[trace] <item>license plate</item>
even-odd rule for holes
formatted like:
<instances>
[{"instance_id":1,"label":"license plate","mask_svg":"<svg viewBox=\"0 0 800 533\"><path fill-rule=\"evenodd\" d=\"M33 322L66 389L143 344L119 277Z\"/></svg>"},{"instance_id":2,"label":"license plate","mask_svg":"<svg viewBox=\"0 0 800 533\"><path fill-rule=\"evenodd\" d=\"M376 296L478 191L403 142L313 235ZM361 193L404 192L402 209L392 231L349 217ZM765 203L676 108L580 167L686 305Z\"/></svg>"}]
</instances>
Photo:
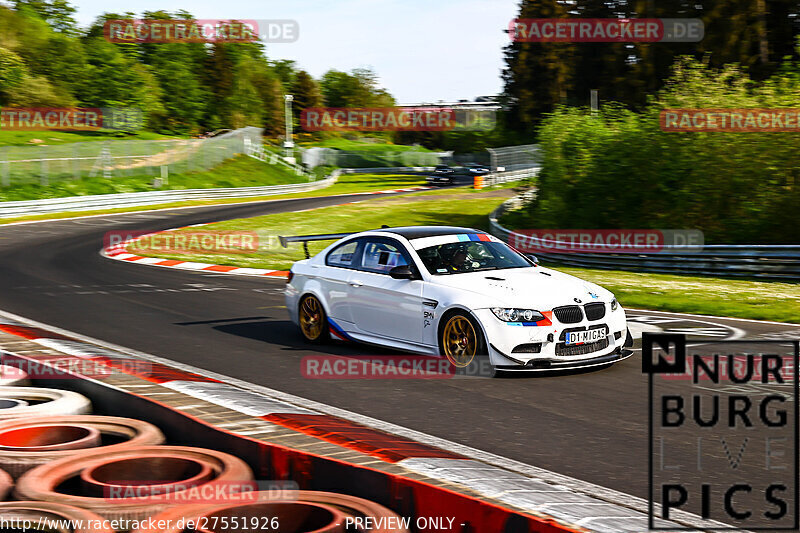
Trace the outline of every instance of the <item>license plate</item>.
<instances>
[{"instance_id":1,"label":"license plate","mask_svg":"<svg viewBox=\"0 0 800 533\"><path fill-rule=\"evenodd\" d=\"M607 336L607 328L597 328L583 331L570 332L566 334L566 344L569 345L589 343L595 342L600 340Z\"/></svg>"}]
</instances>

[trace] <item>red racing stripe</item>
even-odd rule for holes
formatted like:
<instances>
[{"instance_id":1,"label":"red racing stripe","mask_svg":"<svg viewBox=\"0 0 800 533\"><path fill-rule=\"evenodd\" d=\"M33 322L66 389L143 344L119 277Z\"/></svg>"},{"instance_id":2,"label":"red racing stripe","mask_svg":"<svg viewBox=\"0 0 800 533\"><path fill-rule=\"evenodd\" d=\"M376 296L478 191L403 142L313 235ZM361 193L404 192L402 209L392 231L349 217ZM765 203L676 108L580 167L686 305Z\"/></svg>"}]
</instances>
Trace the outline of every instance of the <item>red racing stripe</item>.
<instances>
[{"instance_id":1,"label":"red racing stripe","mask_svg":"<svg viewBox=\"0 0 800 533\"><path fill-rule=\"evenodd\" d=\"M268 272L263 274L264 276L285 277L283 278L288 277L289 271L272 271L274 272Z\"/></svg>"},{"instance_id":2,"label":"red racing stripe","mask_svg":"<svg viewBox=\"0 0 800 533\"><path fill-rule=\"evenodd\" d=\"M228 272L236 269L241 267L228 266L220 265L211 265L200 270L212 271L223 272Z\"/></svg>"},{"instance_id":3,"label":"red racing stripe","mask_svg":"<svg viewBox=\"0 0 800 533\"><path fill-rule=\"evenodd\" d=\"M43 338L67 340L73 340L68 337L56 333L50 332L40 328L31 326L21 326L4 324L0 324L0 331L1 331L27 339L36 339Z\"/></svg>"}]
</instances>

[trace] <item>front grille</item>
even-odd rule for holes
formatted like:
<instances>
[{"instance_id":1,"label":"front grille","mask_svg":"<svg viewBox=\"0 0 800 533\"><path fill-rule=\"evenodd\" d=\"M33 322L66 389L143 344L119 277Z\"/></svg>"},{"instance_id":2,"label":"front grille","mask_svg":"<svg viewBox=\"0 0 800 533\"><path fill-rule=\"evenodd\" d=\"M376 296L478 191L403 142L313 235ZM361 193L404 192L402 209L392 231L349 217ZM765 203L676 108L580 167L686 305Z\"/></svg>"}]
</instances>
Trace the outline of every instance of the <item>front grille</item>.
<instances>
[{"instance_id":1,"label":"front grille","mask_svg":"<svg viewBox=\"0 0 800 533\"><path fill-rule=\"evenodd\" d=\"M529 344L524 344L516 346L512 351L512 353L541 353L541 343L531 343Z\"/></svg>"},{"instance_id":2,"label":"front grille","mask_svg":"<svg viewBox=\"0 0 800 533\"><path fill-rule=\"evenodd\" d=\"M564 306L553 309L553 312L557 319L562 323L569 324L578 323L583 320L583 314L579 306L571 305L569 306Z\"/></svg>"},{"instance_id":3,"label":"front grille","mask_svg":"<svg viewBox=\"0 0 800 533\"><path fill-rule=\"evenodd\" d=\"M586 316L589 321L594 321L602 319L606 313L606 307L604 303L589 303L584 306Z\"/></svg>"},{"instance_id":4,"label":"front grille","mask_svg":"<svg viewBox=\"0 0 800 533\"><path fill-rule=\"evenodd\" d=\"M603 350L609 346L608 338L606 337L597 342L578 345L557 344L555 348L555 356L565 356L563 357L584 355Z\"/></svg>"}]
</instances>

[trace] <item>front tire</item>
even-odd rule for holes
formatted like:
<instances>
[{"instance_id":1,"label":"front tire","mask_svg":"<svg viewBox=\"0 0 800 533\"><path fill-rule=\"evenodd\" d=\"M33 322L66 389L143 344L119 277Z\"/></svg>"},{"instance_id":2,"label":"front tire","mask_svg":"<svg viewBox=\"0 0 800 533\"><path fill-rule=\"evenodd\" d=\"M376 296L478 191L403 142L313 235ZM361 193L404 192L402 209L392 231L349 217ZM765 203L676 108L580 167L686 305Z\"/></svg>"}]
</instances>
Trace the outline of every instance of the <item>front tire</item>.
<instances>
[{"instance_id":1,"label":"front tire","mask_svg":"<svg viewBox=\"0 0 800 533\"><path fill-rule=\"evenodd\" d=\"M439 343L440 353L446 357L455 366L461 368L469 366L477 355L487 355L486 347L481 328L473 318L464 312L457 311L447 315L443 318L439 333Z\"/></svg>"},{"instance_id":2,"label":"front tire","mask_svg":"<svg viewBox=\"0 0 800 533\"><path fill-rule=\"evenodd\" d=\"M301 299L298 313L300 328L304 338L308 342L314 344L321 344L327 342L330 338L329 326L326 314L320 301L314 295L307 295Z\"/></svg>"}]
</instances>

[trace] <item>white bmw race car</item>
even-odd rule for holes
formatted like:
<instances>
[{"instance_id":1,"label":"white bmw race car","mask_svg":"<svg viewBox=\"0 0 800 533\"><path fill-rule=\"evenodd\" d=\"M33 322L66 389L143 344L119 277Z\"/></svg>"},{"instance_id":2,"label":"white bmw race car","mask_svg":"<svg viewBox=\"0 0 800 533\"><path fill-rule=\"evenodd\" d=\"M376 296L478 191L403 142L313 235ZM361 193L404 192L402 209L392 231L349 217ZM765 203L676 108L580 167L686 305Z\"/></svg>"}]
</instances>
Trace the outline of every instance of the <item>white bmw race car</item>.
<instances>
[{"instance_id":1,"label":"white bmw race car","mask_svg":"<svg viewBox=\"0 0 800 533\"><path fill-rule=\"evenodd\" d=\"M495 237L472 228L419 226L380 229L347 235L313 257L296 262L292 268L285 294L290 317L300 328L306 340L315 343L334 338L368 343L416 353L445 356L456 366L467 366L476 355L487 355L495 371L528 371L605 365L625 359L633 353L625 348L632 344L625 313L611 292L593 283L540 266ZM294 241L318 240L340 236L325 235L287 238Z\"/></svg>"}]
</instances>

